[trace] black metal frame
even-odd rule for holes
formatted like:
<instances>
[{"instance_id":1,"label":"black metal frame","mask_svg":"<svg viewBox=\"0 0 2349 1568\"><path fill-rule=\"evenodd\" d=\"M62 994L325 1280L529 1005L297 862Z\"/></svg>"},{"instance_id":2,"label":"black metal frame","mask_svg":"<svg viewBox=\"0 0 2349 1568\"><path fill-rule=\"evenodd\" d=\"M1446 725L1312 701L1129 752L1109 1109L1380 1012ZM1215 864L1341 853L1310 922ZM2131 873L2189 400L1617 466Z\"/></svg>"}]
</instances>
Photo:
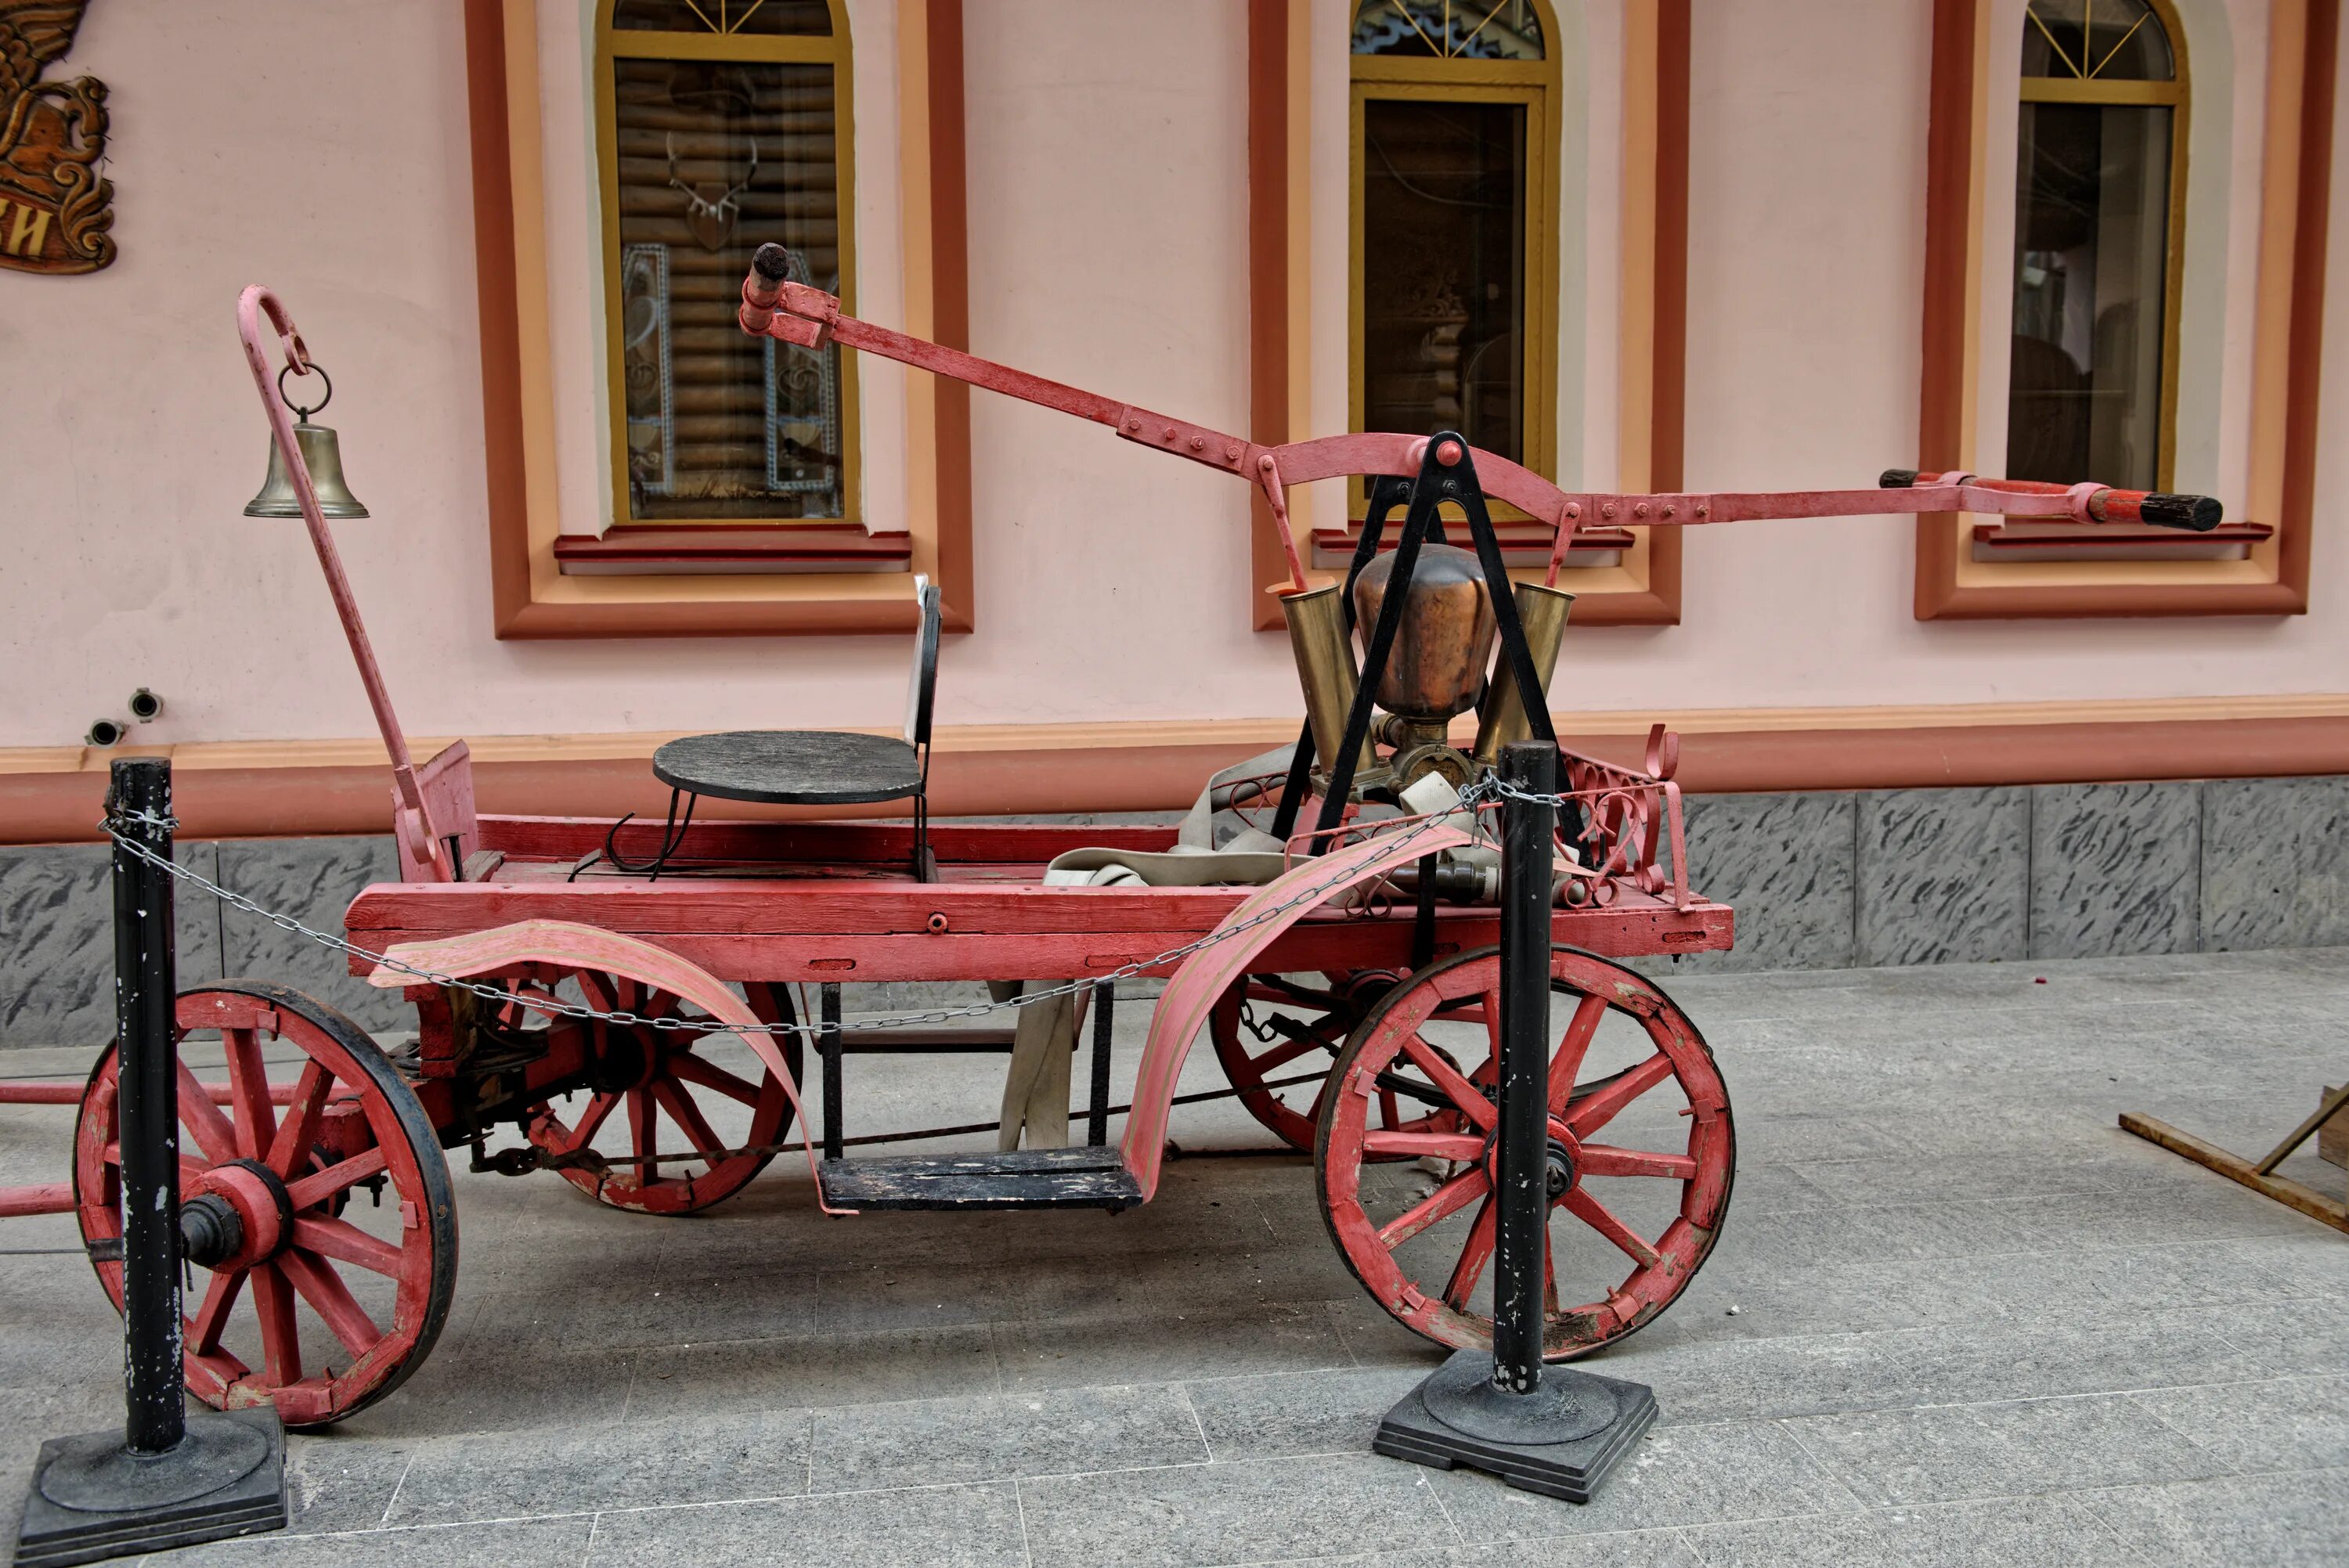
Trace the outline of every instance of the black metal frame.
<instances>
[{"instance_id":1,"label":"black metal frame","mask_svg":"<svg viewBox=\"0 0 2349 1568\"><path fill-rule=\"evenodd\" d=\"M1406 511L1379 618L1368 636L1355 697L1314 830L1322 835L1340 824L1354 784L1357 760L1368 738L1376 689L1387 667L1420 551L1427 543L1449 543L1439 509L1446 501L1461 507L1491 601L1503 659L1526 699L1525 706L1532 733L1541 740L1556 746L1547 698L1517 610L1515 593L1466 439L1454 430L1431 437L1416 479L1380 475L1371 485L1365 518L1340 596L1347 629L1354 633L1353 591L1358 578L1378 555L1390 517L1398 505ZM1314 750L1309 724L1301 730L1273 827L1274 837L1290 838L1310 784ZM1433 904L1423 891L1422 926L1430 924ZM1329 839L1317 840L1313 852L1328 848ZM1423 871L1423 890L1433 882Z\"/></svg>"}]
</instances>

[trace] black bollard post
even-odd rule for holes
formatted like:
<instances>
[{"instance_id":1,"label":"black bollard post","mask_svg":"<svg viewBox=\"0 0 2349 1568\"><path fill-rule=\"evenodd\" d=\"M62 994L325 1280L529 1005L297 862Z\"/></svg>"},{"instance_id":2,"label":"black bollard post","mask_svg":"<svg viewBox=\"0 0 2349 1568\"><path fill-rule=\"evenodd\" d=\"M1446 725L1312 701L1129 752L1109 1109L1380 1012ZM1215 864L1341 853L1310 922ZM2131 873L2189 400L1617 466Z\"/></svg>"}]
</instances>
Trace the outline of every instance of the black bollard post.
<instances>
[{"instance_id":1,"label":"black bollard post","mask_svg":"<svg viewBox=\"0 0 2349 1568\"><path fill-rule=\"evenodd\" d=\"M177 1089L173 891L171 878L124 843L115 844L111 864L119 1075L118 1111L121 1155L123 1309L125 1337L126 1445L136 1455L160 1455L181 1443L185 1429L181 1360ZM113 815L132 841L168 861L172 855L169 763L159 759L131 759L115 763Z\"/></svg>"},{"instance_id":2,"label":"black bollard post","mask_svg":"<svg viewBox=\"0 0 2349 1568\"><path fill-rule=\"evenodd\" d=\"M112 856L117 993L126 1416L123 1429L48 1440L40 1451L14 1556L16 1568L54 1568L285 1527L289 1518L282 1425L270 1408L228 1413L186 1411L182 1384L173 907L170 772L164 759L131 758L113 763L108 823L118 836Z\"/></svg>"},{"instance_id":3,"label":"black bollard post","mask_svg":"<svg viewBox=\"0 0 2349 1568\"><path fill-rule=\"evenodd\" d=\"M1557 753L1553 744L1526 740L1503 748L1499 778L1516 791L1504 804L1499 956L1498 1162L1493 1282L1494 1343L1490 1351L1457 1351L1386 1415L1373 1439L1374 1451L1446 1470L1464 1464L1497 1475L1510 1485L1584 1503L1657 1417L1652 1393L1640 1385L1542 1363L1547 1214L1553 1191L1571 1178L1565 1146L1551 1138L1547 1105L1551 924L1555 807L1540 798L1557 793Z\"/></svg>"}]
</instances>

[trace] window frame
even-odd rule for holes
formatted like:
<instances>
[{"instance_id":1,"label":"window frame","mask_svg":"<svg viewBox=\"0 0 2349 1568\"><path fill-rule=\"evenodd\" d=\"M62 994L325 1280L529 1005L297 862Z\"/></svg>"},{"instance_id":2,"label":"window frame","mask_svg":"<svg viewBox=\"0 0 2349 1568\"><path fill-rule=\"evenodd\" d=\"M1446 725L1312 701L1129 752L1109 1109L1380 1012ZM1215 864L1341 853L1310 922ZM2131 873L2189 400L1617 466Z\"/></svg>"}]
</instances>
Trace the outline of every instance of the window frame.
<instances>
[{"instance_id":1,"label":"window frame","mask_svg":"<svg viewBox=\"0 0 2349 1568\"><path fill-rule=\"evenodd\" d=\"M2271 531L2236 561L1974 561L1970 518L1961 514L1923 515L1916 521L1912 614L1920 621L2302 614L2308 610L2340 0L2272 0L2261 62L2257 232L2250 328L2251 368L2243 395L2248 466L2240 495L2222 495L2230 520L2265 525ZM1991 51L2013 49L2016 36L1991 26L1994 15L2022 15L2000 0L1933 0L1928 130L1918 469L1979 470L1982 316L1986 291L1981 216L1994 187L1986 170L1990 124L2010 108L1990 103ZM2012 293L2002 264L1998 286Z\"/></svg>"},{"instance_id":2,"label":"window frame","mask_svg":"<svg viewBox=\"0 0 2349 1568\"><path fill-rule=\"evenodd\" d=\"M668 636L904 634L916 623L907 576L926 571L944 589L943 626L953 633L973 630L972 458L968 388L913 377L906 384L906 454L911 555L907 572L564 575L554 552L564 522L556 440L545 142L541 73L589 70L595 58L584 16L576 50L543 59L536 0L462 0L482 392L483 460L493 634L502 640ZM962 0L901 0L894 60L906 328L950 346L968 347L969 325ZM584 141L594 129L584 103L576 125Z\"/></svg>"},{"instance_id":3,"label":"window frame","mask_svg":"<svg viewBox=\"0 0 2349 1568\"><path fill-rule=\"evenodd\" d=\"M1686 401L1690 57L1692 0L1646 0L1621 8L1619 120L1593 140L1611 147L1617 207L1556 239L1555 263L1562 269L1572 245L1588 248L1594 222L1611 222L1617 292L1602 324L1587 295L1571 303L1585 319L1589 358L1570 370L1583 379L1583 460L1622 490L1677 491L1682 483ZM1333 0L1248 0L1249 436L1265 446L1329 432L1342 407L1339 385L1319 377L1351 357L1315 325L1316 273L1352 225L1350 213L1315 218L1313 172L1340 108L1350 117L1352 0L1345 0L1341 21ZM1618 565L1567 565L1558 584L1578 595L1571 620L1577 628L1681 624L1684 529L1639 527ZM1260 495L1253 501L1248 624L1262 632L1285 628L1278 599L1289 576L1268 508ZM1290 490L1290 518L1300 532L1346 492L1335 484ZM1546 24L1545 66L1563 74L1562 33L1550 0L1536 0ZM1588 374L1611 360L1612 428L1588 403L1602 394ZM1552 123L1561 146L1568 116L1586 109L1585 97L1567 102L1559 91ZM1552 164L1557 180L1571 173L1562 162Z\"/></svg>"},{"instance_id":4,"label":"window frame","mask_svg":"<svg viewBox=\"0 0 2349 1568\"><path fill-rule=\"evenodd\" d=\"M2157 490L2174 490L2177 454L2180 328L2182 318L2191 94L2187 31L2170 0L2143 0L2168 41L2173 68L2169 80L2124 79L2106 80L2021 77L2016 107L2018 121L2023 106L2035 103L2170 108L2169 158L2158 423ZM2025 0L2025 26L2030 26L2033 0Z\"/></svg>"},{"instance_id":5,"label":"window frame","mask_svg":"<svg viewBox=\"0 0 2349 1568\"><path fill-rule=\"evenodd\" d=\"M1544 59L1537 61L1350 55L1349 189L1348 420L1351 430L1363 430L1366 416L1365 309L1366 106L1370 100L1518 105L1526 110L1523 273L1526 280L1519 371L1523 380L1519 462L1546 479L1556 480L1557 400L1555 348L1560 309L1557 225L1550 198L1557 175L1562 67L1555 54L1556 23L1548 6L1534 0L1545 27ZM1349 484L1350 519L1359 521L1365 509L1364 487L1359 478ZM1496 518L1521 518L1520 511L1504 502L1494 506Z\"/></svg>"},{"instance_id":6,"label":"window frame","mask_svg":"<svg viewBox=\"0 0 2349 1568\"><path fill-rule=\"evenodd\" d=\"M639 518L632 512L622 324L623 272L614 67L619 59L826 66L833 75L833 160L840 276L838 294L849 314L856 309L854 76L853 43L844 0L825 0L832 30L828 36L674 33L615 27L614 13L628 0L596 0L593 104L601 210L605 382L611 469L610 527L729 529L864 529L861 397L855 353L838 349L843 513L837 517L766 518Z\"/></svg>"}]
</instances>

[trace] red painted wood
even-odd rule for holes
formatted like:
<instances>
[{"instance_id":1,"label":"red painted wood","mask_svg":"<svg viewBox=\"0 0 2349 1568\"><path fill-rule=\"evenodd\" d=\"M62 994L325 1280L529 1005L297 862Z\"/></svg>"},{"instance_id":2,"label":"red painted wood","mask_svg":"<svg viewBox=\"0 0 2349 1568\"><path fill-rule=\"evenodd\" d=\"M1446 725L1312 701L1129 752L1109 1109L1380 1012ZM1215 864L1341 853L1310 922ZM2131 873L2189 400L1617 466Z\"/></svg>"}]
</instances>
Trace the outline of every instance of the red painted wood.
<instances>
[{"instance_id":1,"label":"red painted wood","mask_svg":"<svg viewBox=\"0 0 2349 1568\"><path fill-rule=\"evenodd\" d=\"M198 1087L181 1064L182 1199L217 1192L244 1219L245 1249L212 1269L199 1269L184 1334L184 1367L189 1391L216 1408L270 1403L291 1427L326 1424L372 1401L429 1348L435 1296L444 1312L455 1254L439 1249L431 1224L403 1224L398 1244L363 1233L339 1216L349 1203L371 1204L359 1184L381 1173L395 1213L427 1200L420 1159L440 1154L411 1144L409 1127L344 1041L290 1006L266 1005L246 993L196 989L178 998L180 1029L222 1028L229 1040L227 1084ZM109 1047L91 1078L75 1133L74 1204L87 1242L120 1236L116 1061ZM388 1321L378 1322L358 1305L339 1269L345 1265L390 1279L395 1284ZM333 1333L343 1353L312 1367L302 1356L298 1304L305 1304ZM293 1081L271 1082L262 1058L265 1035L302 1051L305 1064ZM259 1159L284 1186L295 1215L290 1233L282 1228L264 1180L231 1160ZM119 1307L122 1285L120 1263L96 1264L101 1284ZM208 1086L224 1090L217 1109Z\"/></svg>"},{"instance_id":2,"label":"red painted wood","mask_svg":"<svg viewBox=\"0 0 2349 1568\"><path fill-rule=\"evenodd\" d=\"M1573 1183L1553 1200L1553 1211L1577 1220L1630 1267L1599 1300L1561 1306L1552 1280L1544 1339L1546 1359L1570 1360L1633 1332L1668 1306L1706 1260L1724 1215L1735 1152L1726 1093L1704 1042L1669 998L1640 976L1583 954L1558 948L1553 955L1550 1140L1568 1154ZM1330 1076L1316 1160L1325 1216L1350 1269L1388 1313L1423 1336L1454 1347L1490 1344L1491 1318L1474 1300L1491 1251L1495 1158L1483 1140L1495 1111L1484 1090L1496 1077L1492 1058L1465 1072L1446 1060L1423 1033L1439 1011L1463 1003L1489 1013L1498 983L1498 953L1487 951L1427 971L1373 1011ZM1395 1191L1366 1187L1365 1173L1376 1160L1418 1148L1458 1161L1473 1143L1475 1152L1429 1196L1405 1207ZM1678 1182L1679 1212L1656 1237L1642 1235L1587 1183L1592 1178ZM1601 1017L1610 1012L1637 1022L1655 1054L1573 1088ZM1381 1075L1417 1076L1439 1099L1415 1123L1384 1130L1369 1124ZM1615 1142L1595 1137L1651 1092L1661 1093L1657 1116ZM1567 1257L1578 1261L1600 1254L1568 1237ZM1451 1231L1426 1235L1449 1220Z\"/></svg>"},{"instance_id":3,"label":"red painted wood","mask_svg":"<svg viewBox=\"0 0 2349 1568\"><path fill-rule=\"evenodd\" d=\"M14 1217L70 1212L76 1207L71 1183L50 1183L0 1189L0 1217Z\"/></svg>"}]
</instances>

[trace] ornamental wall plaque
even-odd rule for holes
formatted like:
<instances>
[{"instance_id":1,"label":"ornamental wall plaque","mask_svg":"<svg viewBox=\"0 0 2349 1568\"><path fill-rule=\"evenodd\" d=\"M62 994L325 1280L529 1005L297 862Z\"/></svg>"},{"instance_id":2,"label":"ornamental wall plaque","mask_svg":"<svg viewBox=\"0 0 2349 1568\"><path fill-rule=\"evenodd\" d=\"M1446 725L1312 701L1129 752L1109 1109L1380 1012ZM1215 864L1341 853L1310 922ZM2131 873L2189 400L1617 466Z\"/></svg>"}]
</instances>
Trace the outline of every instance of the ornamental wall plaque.
<instances>
[{"instance_id":1,"label":"ornamental wall plaque","mask_svg":"<svg viewBox=\"0 0 2349 1568\"><path fill-rule=\"evenodd\" d=\"M41 72L67 53L89 0L0 0L0 268L55 274L89 273L108 266L116 256L110 182L96 173L107 131L106 87L93 77L45 84Z\"/></svg>"}]
</instances>

